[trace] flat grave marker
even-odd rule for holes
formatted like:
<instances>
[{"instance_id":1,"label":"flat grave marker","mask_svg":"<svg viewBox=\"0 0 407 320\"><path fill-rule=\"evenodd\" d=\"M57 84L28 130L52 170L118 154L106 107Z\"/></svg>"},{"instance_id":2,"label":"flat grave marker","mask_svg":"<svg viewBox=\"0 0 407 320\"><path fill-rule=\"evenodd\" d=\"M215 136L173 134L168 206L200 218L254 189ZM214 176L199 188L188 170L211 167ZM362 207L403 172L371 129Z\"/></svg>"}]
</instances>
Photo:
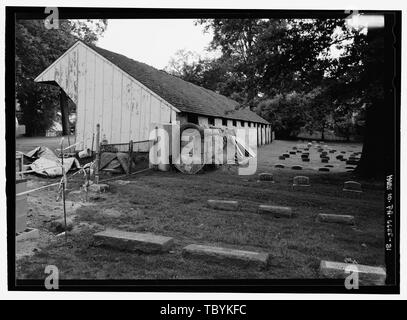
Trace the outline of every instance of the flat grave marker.
<instances>
[{"instance_id":1,"label":"flat grave marker","mask_svg":"<svg viewBox=\"0 0 407 320\"><path fill-rule=\"evenodd\" d=\"M221 210L230 211L234 211L239 210L239 208L240 206L238 201L230 200L211 200L213 199L209 200L208 199L207 203L210 208Z\"/></svg>"},{"instance_id":2,"label":"flat grave marker","mask_svg":"<svg viewBox=\"0 0 407 320\"><path fill-rule=\"evenodd\" d=\"M268 205L259 205L258 209L258 213L262 215L269 216L267 215L277 218L291 218L292 216L292 209L289 207L280 206Z\"/></svg>"},{"instance_id":3,"label":"flat grave marker","mask_svg":"<svg viewBox=\"0 0 407 320\"><path fill-rule=\"evenodd\" d=\"M266 267L269 261L270 257L268 253L233 249L195 244L192 244L187 246L182 249L182 256L185 258L194 259L198 259L206 262L223 264L230 265L230 264L242 267L249 267L262 268Z\"/></svg>"},{"instance_id":4,"label":"flat grave marker","mask_svg":"<svg viewBox=\"0 0 407 320\"><path fill-rule=\"evenodd\" d=\"M162 252L168 252L172 247L174 243L173 238L169 237L161 236L148 233L142 233L130 232L119 230L113 229L109 229L104 231L94 234L94 239L97 244L114 248L121 250L132 251L139 251L147 253Z\"/></svg>"},{"instance_id":5,"label":"flat grave marker","mask_svg":"<svg viewBox=\"0 0 407 320\"><path fill-rule=\"evenodd\" d=\"M317 216L317 220L318 222L331 223L344 224L349 225L353 225L354 223L354 216L350 215L329 214L320 214Z\"/></svg>"},{"instance_id":6,"label":"flat grave marker","mask_svg":"<svg viewBox=\"0 0 407 320\"><path fill-rule=\"evenodd\" d=\"M327 278L334 279L343 279L350 275L351 272L357 272L360 285L385 285L386 274L386 270L384 268L380 267L371 266L356 264L337 262L322 260L320 264L320 271L321 275Z\"/></svg>"}]
</instances>

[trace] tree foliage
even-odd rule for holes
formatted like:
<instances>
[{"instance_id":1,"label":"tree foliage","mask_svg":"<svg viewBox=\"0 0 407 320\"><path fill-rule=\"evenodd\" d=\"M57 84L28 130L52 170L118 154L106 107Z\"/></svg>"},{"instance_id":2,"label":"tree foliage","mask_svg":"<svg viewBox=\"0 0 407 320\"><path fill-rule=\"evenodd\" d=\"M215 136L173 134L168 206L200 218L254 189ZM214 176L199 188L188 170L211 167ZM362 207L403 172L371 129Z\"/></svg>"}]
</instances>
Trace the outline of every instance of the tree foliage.
<instances>
[{"instance_id":1,"label":"tree foliage","mask_svg":"<svg viewBox=\"0 0 407 320\"><path fill-rule=\"evenodd\" d=\"M16 27L15 37L16 45L15 51L16 61L16 98L21 106L22 116L21 122L26 125L26 129L27 135L43 135L52 124L59 106L59 89L48 85L35 83L34 79L46 68L68 49L76 40L80 39L87 42L94 43L105 30L107 26L107 20L59 20L59 29L46 29L43 20L16 20Z\"/></svg>"},{"instance_id":2,"label":"tree foliage","mask_svg":"<svg viewBox=\"0 0 407 320\"><path fill-rule=\"evenodd\" d=\"M326 129L333 129L335 133L348 139L351 135L365 133L365 139L375 136L375 124L364 130L364 124L373 123L380 117L380 104L383 104L384 88L383 84L384 64L384 43L383 29L371 30L352 28L345 19L314 19L200 19L195 23L204 26L204 32L213 32L213 38L210 45L212 50L220 50L222 56L214 60L201 62L205 67L195 66L187 76L180 72L180 78L188 78L200 85L212 89L241 102L242 107L249 107L271 122L274 129L280 137L293 137L303 127L311 133L317 131L322 132ZM370 145L369 150L375 150L375 144L364 141L364 154L367 154L365 146ZM204 81L206 74L216 73L208 82ZM374 163L365 160L362 155L363 163Z\"/></svg>"}]
</instances>

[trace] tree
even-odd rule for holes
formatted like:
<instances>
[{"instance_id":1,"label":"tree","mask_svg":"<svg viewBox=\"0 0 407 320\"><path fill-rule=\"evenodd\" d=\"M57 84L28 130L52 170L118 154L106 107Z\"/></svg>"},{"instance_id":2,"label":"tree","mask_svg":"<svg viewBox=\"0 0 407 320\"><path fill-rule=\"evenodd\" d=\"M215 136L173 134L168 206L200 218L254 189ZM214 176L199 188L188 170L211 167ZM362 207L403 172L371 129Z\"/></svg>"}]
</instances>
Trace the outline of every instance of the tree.
<instances>
[{"instance_id":1,"label":"tree","mask_svg":"<svg viewBox=\"0 0 407 320\"><path fill-rule=\"evenodd\" d=\"M307 116L306 111L309 107L309 100L307 96L302 93L298 93L294 91L286 94L278 94L269 99L263 100L258 104L257 112L263 117L269 120L272 125L273 129L276 133L276 137L280 139L295 139L301 129L306 123Z\"/></svg>"},{"instance_id":2,"label":"tree","mask_svg":"<svg viewBox=\"0 0 407 320\"><path fill-rule=\"evenodd\" d=\"M78 38L93 43L105 31L107 24L106 20L79 21L63 20L59 20L59 29L46 29L43 20L16 20L16 99L19 101L22 113L22 117L21 122L26 125L26 131L28 136L40 135L44 135L46 130L51 126L56 116L59 104L59 89L51 86L35 83L34 80L41 72L66 51Z\"/></svg>"}]
</instances>

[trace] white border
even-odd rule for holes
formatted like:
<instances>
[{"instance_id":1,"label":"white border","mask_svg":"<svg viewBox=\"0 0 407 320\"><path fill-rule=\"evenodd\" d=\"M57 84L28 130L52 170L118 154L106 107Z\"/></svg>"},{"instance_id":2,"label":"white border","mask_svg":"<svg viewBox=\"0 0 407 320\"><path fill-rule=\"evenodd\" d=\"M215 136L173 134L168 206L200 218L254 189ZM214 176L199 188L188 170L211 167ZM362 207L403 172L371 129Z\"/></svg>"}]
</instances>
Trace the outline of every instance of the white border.
<instances>
[{"instance_id":1,"label":"white border","mask_svg":"<svg viewBox=\"0 0 407 320\"><path fill-rule=\"evenodd\" d=\"M144 292L136 293L52 292L7 292L7 262L6 215L5 178L5 140L1 140L2 155L0 159L0 188L1 192L0 201L1 210L0 221L0 299L134 299L186 299L190 300L203 299L229 299L244 300L261 299L313 299L353 299L357 300L362 299L406 299L407 295L406 280L406 259L407 251L406 241L407 237L406 233L407 217L404 213L405 205L402 197L400 201L401 206L400 237L400 249L401 295L360 295L338 294L251 294L229 293L150 293ZM154 1L153 6L151 1L144 0L132 1L118 0L114 2L105 0L101 1L84 2L77 0L64 1L59 0L51 1L37 1L35 5L41 6L58 7L68 6L73 7L88 7L92 6L101 7L188 8L194 8L275 9L325 9L348 10L356 9L373 10L402 10L402 43L405 44L407 40L407 2L403 1L354 0L346 2L330 2L322 0L314 0L304 1L296 0L276 1L272 2L268 1L253 0L249 2L245 0L219 0L213 1L209 0L197 0L193 2L186 0L171 1L159 0ZM402 60L402 65L401 134L401 146L406 146L406 135L403 129L406 122L406 110L407 106L405 84L407 82L406 65ZM4 102L5 42L5 25L3 20L0 26L0 46L1 50L0 69L1 76L0 81L0 101ZM406 167L402 164L407 163L406 148L401 148L401 169L400 176L402 180L400 194L405 194ZM5 0L0 8L1 17L5 17L5 6L19 6L34 5L20 0ZM401 57L407 57L407 47L403 44ZM0 136L5 137L5 126L0 124ZM1 112L0 123L5 124L5 113Z\"/></svg>"}]
</instances>

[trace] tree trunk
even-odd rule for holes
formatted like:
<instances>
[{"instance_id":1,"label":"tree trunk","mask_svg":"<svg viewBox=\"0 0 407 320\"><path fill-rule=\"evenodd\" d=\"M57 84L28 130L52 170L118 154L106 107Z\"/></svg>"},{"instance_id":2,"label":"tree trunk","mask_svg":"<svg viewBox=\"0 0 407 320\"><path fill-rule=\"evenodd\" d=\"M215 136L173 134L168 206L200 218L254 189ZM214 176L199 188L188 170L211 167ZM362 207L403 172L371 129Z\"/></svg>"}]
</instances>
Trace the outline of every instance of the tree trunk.
<instances>
[{"instance_id":1,"label":"tree trunk","mask_svg":"<svg viewBox=\"0 0 407 320\"><path fill-rule=\"evenodd\" d=\"M366 111L366 125L361 159L355 171L363 177L369 178L370 177L382 177L384 173L385 157L385 135L383 123L383 109L384 100L376 100Z\"/></svg>"},{"instance_id":2,"label":"tree trunk","mask_svg":"<svg viewBox=\"0 0 407 320\"><path fill-rule=\"evenodd\" d=\"M69 107L68 98L64 91L60 88L60 100L61 114L62 130L62 134L63 136L71 134L70 133L69 114Z\"/></svg>"},{"instance_id":3,"label":"tree trunk","mask_svg":"<svg viewBox=\"0 0 407 320\"><path fill-rule=\"evenodd\" d=\"M366 66L362 80L367 84L366 91L366 95L370 101L366 110L366 115L363 150L360 162L355 171L364 178L377 177L383 177L385 170L385 163L386 157L391 157L386 147L391 146L391 140L385 143L386 137L392 136L388 133L389 127L385 124L389 120L393 120L389 117L391 110L386 111L385 100L385 77L390 84L391 79L391 74L384 67L384 50L394 50L389 44L386 48L384 45L384 28L368 29L368 53L365 59ZM387 107L391 108L394 106L390 105ZM392 130L392 125L389 130Z\"/></svg>"}]
</instances>

